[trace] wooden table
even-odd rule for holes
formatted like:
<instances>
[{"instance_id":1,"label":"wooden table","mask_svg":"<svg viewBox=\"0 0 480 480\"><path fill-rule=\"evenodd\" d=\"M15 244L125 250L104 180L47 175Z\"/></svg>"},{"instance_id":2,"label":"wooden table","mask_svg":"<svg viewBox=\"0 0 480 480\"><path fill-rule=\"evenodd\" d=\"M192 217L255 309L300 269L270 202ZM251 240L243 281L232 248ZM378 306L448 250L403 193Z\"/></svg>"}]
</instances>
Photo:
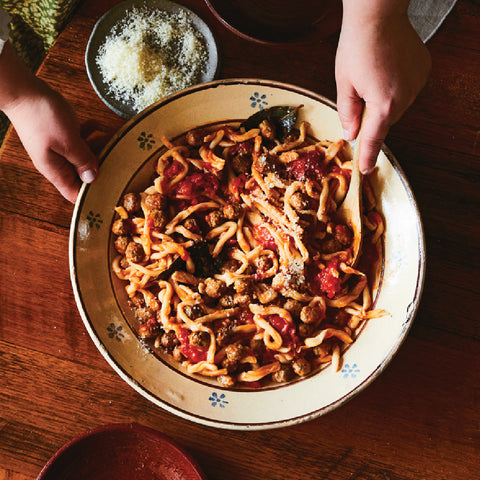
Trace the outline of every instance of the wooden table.
<instances>
[{"instance_id":1,"label":"wooden table","mask_svg":"<svg viewBox=\"0 0 480 480\"><path fill-rule=\"evenodd\" d=\"M72 438L89 429L108 423L137 422L157 429L180 443L195 457L209 479L245 479L470 480L480 477L480 361L479 228L480 182L480 4L475 0L460 0L429 45L433 60L433 71L426 89L389 135L386 142L401 163L414 190L424 222L427 246L427 275L422 301L411 333L390 366L369 388L340 408L314 421L282 429L251 432L227 431L194 424L163 411L139 395L114 372L94 346L78 314L70 284L67 249L72 208L33 167L13 130L9 133L0 159L0 479L33 479L55 451ZM238 38L217 22L201 0L182 0L208 22L218 38L222 57L220 77L259 77L291 82L335 99L334 66L336 38L295 46L266 47ZM99 129L109 135L124 123L97 98L88 81L83 61L86 42L96 20L115 2L111 0L88 0L68 25L39 71L39 75L69 98L82 121L97 120Z\"/></svg>"}]
</instances>

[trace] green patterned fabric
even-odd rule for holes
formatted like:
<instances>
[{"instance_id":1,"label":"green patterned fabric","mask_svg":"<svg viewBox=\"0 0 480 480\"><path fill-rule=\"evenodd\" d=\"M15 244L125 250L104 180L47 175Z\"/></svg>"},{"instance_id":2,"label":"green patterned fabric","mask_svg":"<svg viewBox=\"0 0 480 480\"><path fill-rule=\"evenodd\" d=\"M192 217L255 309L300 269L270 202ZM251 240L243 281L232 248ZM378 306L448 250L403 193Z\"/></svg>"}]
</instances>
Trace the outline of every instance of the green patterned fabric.
<instances>
[{"instance_id":1,"label":"green patterned fabric","mask_svg":"<svg viewBox=\"0 0 480 480\"><path fill-rule=\"evenodd\" d=\"M19 55L32 71L36 71L56 39L71 17L81 0L0 0L0 6L11 15L12 19L10 23L10 40ZM2 112L0 120L0 144L4 137L8 126L8 121Z\"/></svg>"}]
</instances>

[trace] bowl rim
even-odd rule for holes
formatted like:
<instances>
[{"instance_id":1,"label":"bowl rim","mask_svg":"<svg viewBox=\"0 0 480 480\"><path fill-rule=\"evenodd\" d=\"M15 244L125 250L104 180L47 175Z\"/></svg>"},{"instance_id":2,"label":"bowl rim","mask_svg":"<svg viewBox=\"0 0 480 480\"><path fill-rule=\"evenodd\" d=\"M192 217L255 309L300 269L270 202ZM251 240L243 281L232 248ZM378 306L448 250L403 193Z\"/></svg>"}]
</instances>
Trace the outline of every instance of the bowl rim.
<instances>
[{"instance_id":1,"label":"bowl rim","mask_svg":"<svg viewBox=\"0 0 480 480\"><path fill-rule=\"evenodd\" d=\"M196 459L182 446L174 440L156 429L135 422L125 423L116 423L101 425L86 431L71 439L53 454L41 470L36 479L37 480L48 480L48 476L57 463L74 447L86 441L92 436L111 433L126 433L135 432L140 433L146 436L153 437L163 442L167 443L181 455L198 475L198 479L207 480L206 474L202 471Z\"/></svg>"},{"instance_id":2,"label":"bowl rim","mask_svg":"<svg viewBox=\"0 0 480 480\"><path fill-rule=\"evenodd\" d=\"M220 51L218 41L213 31L204 19L194 11L188 7L171 0L124 0L106 11L96 22L90 34L85 51L84 57L84 61L88 78L92 87L97 95L108 108L121 117L129 120L137 114L129 105L115 99L111 100L107 90L100 88L104 83L102 79L98 80L96 61L96 55L98 51L94 46L101 41L96 37L99 31L105 23L109 23L110 18L117 13L126 12L135 8L139 8L160 5L160 9L167 7L169 10L164 11L182 11L186 13L189 18L205 39L206 47L211 56L215 66L204 74L200 82L211 81L218 76L220 69ZM204 37L206 32L211 37L210 40Z\"/></svg>"},{"instance_id":3,"label":"bowl rim","mask_svg":"<svg viewBox=\"0 0 480 480\"><path fill-rule=\"evenodd\" d=\"M334 410L356 396L369 385L384 371L404 342L412 325L421 300L425 278L426 260L424 229L417 202L410 185L400 165L388 147L382 145L382 151L399 177L413 211L415 212L416 234L418 241L418 254L419 258L415 289L415 294L407 310L407 314L402 325L402 331L390 350L386 352L381 362L355 388L336 400L311 412L281 420L273 421L250 423L217 420L184 410L178 406L169 404L165 400L156 398L152 393L146 390L120 366L113 356L98 338L86 313L83 309L79 309L83 321L89 333L97 347L108 362L121 377L127 383L139 393L161 408L188 420L208 426L233 430L257 430L279 428L306 422ZM126 131L131 129L144 118L149 115L155 110L173 101L178 97L187 95L203 89L215 88L222 85L230 85L243 84L265 86L291 90L323 103L336 110L335 103L322 95L292 84L269 80L252 78L231 78L199 84L173 94L148 107L124 124L105 147L100 157L102 160L106 157ZM75 254L73 247L76 233L75 225L88 185L83 184L76 202L70 232L69 252L70 262L71 278L77 305L83 303L79 294L73 258Z\"/></svg>"}]
</instances>

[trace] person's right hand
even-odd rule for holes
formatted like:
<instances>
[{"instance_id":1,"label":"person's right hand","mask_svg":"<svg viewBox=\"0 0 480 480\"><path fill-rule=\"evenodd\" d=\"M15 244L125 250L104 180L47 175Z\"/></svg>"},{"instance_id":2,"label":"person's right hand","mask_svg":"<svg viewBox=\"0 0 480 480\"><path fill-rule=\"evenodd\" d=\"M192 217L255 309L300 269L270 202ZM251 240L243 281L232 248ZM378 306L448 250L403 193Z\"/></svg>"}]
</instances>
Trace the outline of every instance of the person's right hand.
<instances>
[{"instance_id":1,"label":"person's right hand","mask_svg":"<svg viewBox=\"0 0 480 480\"><path fill-rule=\"evenodd\" d=\"M405 111L409 107L425 84L427 80L431 64L429 52L410 23L406 10L402 12L386 12L375 11L373 7L375 0L344 2L344 15L336 59L337 106L340 119L345 132L345 140L353 140L357 135L363 108L366 107L366 115L363 121L359 163L361 171L366 173L373 169L383 142L392 124L399 120ZM359 8L364 1L370 2L371 11L369 15ZM392 0L388 8L396 2Z\"/></svg>"}]
</instances>

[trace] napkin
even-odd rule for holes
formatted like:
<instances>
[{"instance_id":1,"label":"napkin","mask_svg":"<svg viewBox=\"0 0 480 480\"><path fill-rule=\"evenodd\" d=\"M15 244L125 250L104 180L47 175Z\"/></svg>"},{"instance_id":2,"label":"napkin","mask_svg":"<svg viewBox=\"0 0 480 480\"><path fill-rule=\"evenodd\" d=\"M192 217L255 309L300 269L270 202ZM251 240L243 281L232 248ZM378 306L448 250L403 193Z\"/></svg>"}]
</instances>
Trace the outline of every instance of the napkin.
<instances>
[{"instance_id":1,"label":"napkin","mask_svg":"<svg viewBox=\"0 0 480 480\"><path fill-rule=\"evenodd\" d=\"M409 18L413 26L423 41L426 42L431 38L443 22L454 6L457 0L411 0L408 12Z\"/></svg>"}]
</instances>

